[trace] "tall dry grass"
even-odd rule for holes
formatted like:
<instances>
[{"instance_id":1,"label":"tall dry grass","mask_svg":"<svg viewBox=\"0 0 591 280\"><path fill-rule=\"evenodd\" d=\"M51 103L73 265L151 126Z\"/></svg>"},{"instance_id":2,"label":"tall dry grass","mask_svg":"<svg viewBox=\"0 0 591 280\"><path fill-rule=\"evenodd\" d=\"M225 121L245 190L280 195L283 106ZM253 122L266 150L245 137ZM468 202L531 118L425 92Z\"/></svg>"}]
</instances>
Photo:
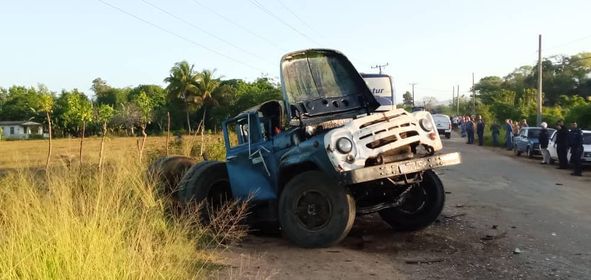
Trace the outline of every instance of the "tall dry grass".
<instances>
[{"instance_id":1,"label":"tall dry grass","mask_svg":"<svg viewBox=\"0 0 591 280\"><path fill-rule=\"evenodd\" d=\"M95 166L53 166L48 173L26 169L12 171L0 176L0 279L152 279L156 278L177 279L197 279L206 277L211 267L216 261L216 249L224 241L241 235L236 216L231 220L226 220L212 230L202 227L197 220L198 215L183 215L182 219L167 216L167 200L157 196L155 189L146 179L145 168L130 156L107 162L100 173ZM244 214L244 208L238 215Z\"/></svg>"}]
</instances>

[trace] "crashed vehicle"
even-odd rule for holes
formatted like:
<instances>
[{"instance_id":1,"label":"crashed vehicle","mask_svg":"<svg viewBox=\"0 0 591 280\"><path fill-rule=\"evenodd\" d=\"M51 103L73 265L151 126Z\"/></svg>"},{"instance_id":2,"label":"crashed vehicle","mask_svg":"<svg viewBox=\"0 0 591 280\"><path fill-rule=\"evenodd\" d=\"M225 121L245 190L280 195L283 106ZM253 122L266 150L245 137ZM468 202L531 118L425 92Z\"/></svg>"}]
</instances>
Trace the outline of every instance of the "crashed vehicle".
<instances>
[{"instance_id":1,"label":"crashed vehicle","mask_svg":"<svg viewBox=\"0 0 591 280\"><path fill-rule=\"evenodd\" d=\"M430 225L441 213L446 198L441 180L432 169L461 163L459 153L437 154L443 147L430 112L422 111L411 113L401 109L379 112L374 111L379 106L361 76L346 57L338 51L323 49L310 49L287 54L281 58L281 84L284 101L269 101L241 113L225 121L223 127L226 150L226 162L206 161L195 164L189 158L169 157L161 159L155 164L170 174L182 174L181 180L170 179L169 186L176 186L172 196L184 204L203 202L214 209L228 199L248 200L252 210L248 222L277 222L282 232L291 242L303 247L324 247L336 244L349 233L356 216L376 213L395 230L407 231L418 230Z\"/></svg>"}]
</instances>

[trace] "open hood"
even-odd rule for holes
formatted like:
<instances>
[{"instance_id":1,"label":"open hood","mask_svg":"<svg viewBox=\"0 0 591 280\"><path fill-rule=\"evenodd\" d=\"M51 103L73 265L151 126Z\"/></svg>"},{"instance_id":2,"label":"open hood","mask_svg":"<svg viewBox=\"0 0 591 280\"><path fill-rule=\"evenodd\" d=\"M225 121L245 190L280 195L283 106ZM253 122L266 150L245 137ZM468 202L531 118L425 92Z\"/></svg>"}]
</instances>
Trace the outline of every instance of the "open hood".
<instances>
[{"instance_id":1,"label":"open hood","mask_svg":"<svg viewBox=\"0 0 591 280\"><path fill-rule=\"evenodd\" d=\"M338 51L323 49L310 49L290 53L283 56L281 63L281 79L283 95L289 108L288 112L290 119L297 118L301 120L304 125L312 125L335 119L354 118L359 115L373 111L380 106L371 93L361 76L346 57Z\"/></svg>"}]
</instances>

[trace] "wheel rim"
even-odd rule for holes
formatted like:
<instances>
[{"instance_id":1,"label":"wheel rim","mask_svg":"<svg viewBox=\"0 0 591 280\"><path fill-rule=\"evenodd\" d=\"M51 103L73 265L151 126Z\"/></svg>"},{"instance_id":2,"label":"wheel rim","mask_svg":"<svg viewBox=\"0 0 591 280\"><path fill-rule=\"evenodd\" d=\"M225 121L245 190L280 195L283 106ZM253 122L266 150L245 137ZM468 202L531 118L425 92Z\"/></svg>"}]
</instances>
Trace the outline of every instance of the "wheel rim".
<instances>
[{"instance_id":1,"label":"wheel rim","mask_svg":"<svg viewBox=\"0 0 591 280\"><path fill-rule=\"evenodd\" d=\"M427 202L427 194L424 188L420 186L414 186L410 192L405 200L403 205L398 208L401 212L408 214L414 214L422 210L425 206Z\"/></svg>"},{"instance_id":2,"label":"wheel rim","mask_svg":"<svg viewBox=\"0 0 591 280\"><path fill-rule=\"evenodd\" d=\"M321 229L329 223L332 212L332 206L327 196L319 191L310 191L302 193L296 201L296 210L295 212L298 222L307 229L313 231Z\"/></svg>"}]
</instances>

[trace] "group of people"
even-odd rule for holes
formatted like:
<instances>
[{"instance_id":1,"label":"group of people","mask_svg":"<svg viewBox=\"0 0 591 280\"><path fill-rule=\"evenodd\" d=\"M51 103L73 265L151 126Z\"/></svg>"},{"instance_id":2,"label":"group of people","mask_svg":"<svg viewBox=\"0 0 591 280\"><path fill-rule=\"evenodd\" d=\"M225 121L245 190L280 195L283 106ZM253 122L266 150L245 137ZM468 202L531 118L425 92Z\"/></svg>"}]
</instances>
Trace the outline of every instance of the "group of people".
<instances>
[{"instance_id":1,"label":"group of people","mask_svg":"<svg viewBox=\"0 0 591 280\"><path fill-rule=\"evenodd\" d=\"M478 145L481 146L484 144L484 135L485 123L480 115L475 116L475 115L471 116L465 115L467 116L458 116L458 125L460 128L461 133L461 137L467 137L467 144L474 144L475 138L475 131L478 138Z\"/></svg>"},{"instance_id":2,"label":"group of people","mask_svg":"<svg viewBox=\"0 0 591 280\"><path fill-rule=\"evenodd\" d=\"M583 134L582 130L578 128L576 122L572 122L570 132L562 120L556 124L557 134L555 144L557 152L559 164L558 169L569 169L569 162L573 167L573 176L582 176L582 163L581 159L583 152ZM480 115L475 115L471 116L457 116L457 124L460 130L462 137L467 137L467 144L474 144L474 137L476 132L478 139L478 145L482 146L484 142L484 133L485 125L484 121ZM490 126L492 138L492 142L494 146L499 146L499 136L502 128L505 130L505 141L504 145L508 151L514 149L513 137L519 134L521 128L529 126L527 120L517 121L506 119L503 126L495 123ZM543 159L542 164L550 164L550 156L548 148L550 137L547 122L542 122L539 137L540 148ZM571 154L570 159L566 158L570 149Z\"/></svg>"},{"instance_id":3,"label":"group of people","mask_svg":"<svg viewBox=\"0 0 591 280\"><path fill-rule=\"evenodd\" d=\"M562 120L556 123L556 127L557 131L555 144L559 165L558 169L569 169L569 161L573 167L573 173L570 175L577 176L582 176L582 162L581 158L584 150L583 147L583 132L578 126L576 122L571 123L571 127L570 132ZM543 122L541 124L542 130L540 131L539 138L540 147L543 158L542 164L550 164L550 155L548 151L549 139L549 134L547 128L547 123ZM571 153L570 161L567 157L569 148Z\"/></svg>"}]
</instances>

